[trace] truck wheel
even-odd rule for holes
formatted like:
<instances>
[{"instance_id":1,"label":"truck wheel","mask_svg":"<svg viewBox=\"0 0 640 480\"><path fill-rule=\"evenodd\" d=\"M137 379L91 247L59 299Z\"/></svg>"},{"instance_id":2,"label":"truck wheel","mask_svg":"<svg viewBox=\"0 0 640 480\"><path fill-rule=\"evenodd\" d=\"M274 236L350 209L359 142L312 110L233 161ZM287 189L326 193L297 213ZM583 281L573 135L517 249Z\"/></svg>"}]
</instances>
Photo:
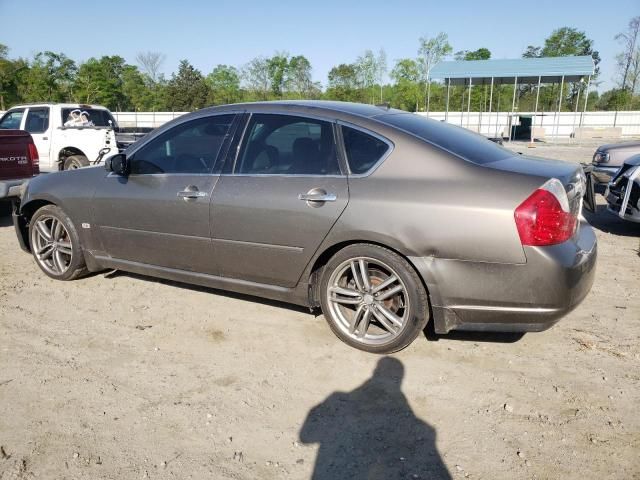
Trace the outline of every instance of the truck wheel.
<instances>
[{"instance_id":1,"label":"truck wheel","mask_svg":"<svg viewBox=\"0 0 640 480\"><path fill-rule=\"evenodd\" d=\"M76 169L84 167L89 165L89 161L86 156L82 155L73 155L66 158L64 162L63 169L65 170Z\"/></svg>"}]
</instances>

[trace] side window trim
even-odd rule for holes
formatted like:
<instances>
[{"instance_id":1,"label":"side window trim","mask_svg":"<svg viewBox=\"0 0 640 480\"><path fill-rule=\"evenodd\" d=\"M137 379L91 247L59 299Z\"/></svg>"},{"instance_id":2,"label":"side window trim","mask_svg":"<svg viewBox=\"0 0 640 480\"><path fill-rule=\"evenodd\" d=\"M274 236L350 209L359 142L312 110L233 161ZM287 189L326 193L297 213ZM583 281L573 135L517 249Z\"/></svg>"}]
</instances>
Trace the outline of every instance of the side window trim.
<instances>
[{"instance_id":1,"label":"side window trim","mask_svg":"<svg viewBox=\"0 0 640 480\"><path fill-rule=\"evenodd\" d=\"M341 150L344 154L344 158L349 177L354 178L360 178L370 176L391 154L395 148L395 144L388 138L378 133L361 126L340 120L336 121L340 129ZM362 132L378 139L387 144L389 147L383 156L371 167L365 172L359 174L351 172L348 160L342 127L348 127Z\"/></svg>"},{"instance_id":2,"label":"side window trim","mask_svg":"<svg viewBox=\"0 0 640 480\"><path fill-rule=\"evenodd\" d=\"M218 165L223 166L220 161L227 152L230 140L234 135L243 112L235 111L226 111L222 112L216 112L211 114L199 115L195 117L185 119L170 126L160 131L155 135L139 146L132 152L128 156L131 160L135 161L135 155L141 150L173 129L182 125L207 118L212 118L227 115L233 115L234 117L227 133L208 172L202 173L174 172L150 173L130 173L130 176L206 176L219 175L221 172L216 172Z\"/></svg>"},{"instance_id":3,"label":"side window trim","mask_svg":"<svg viewBox=\"0 0 640 480\"><path fill-rule=\"evenodd\" d=\"M266 112L258 111L247 112L245 124L239 129L242 131L238 141L236 151L232 152L233 156L233 169L228 173L223 173L224 176L263 177L313 177L336 178L342 178L347 176L347 170L345 170L341 157L342 155L340 151L341 146L336 131L336 126L338 123L335 119L303 113L283 111L270 111ZM326 122L330 124L332 129L333 142L335 147L338 164L341 173L329 175L321 174L295 174L277 173L273 174L259 173L238 173L238 160L246 147L245 143L253 116L258 114L263 115L276 115L305 118L313 120Z\"/></svg>"}]
</instances>

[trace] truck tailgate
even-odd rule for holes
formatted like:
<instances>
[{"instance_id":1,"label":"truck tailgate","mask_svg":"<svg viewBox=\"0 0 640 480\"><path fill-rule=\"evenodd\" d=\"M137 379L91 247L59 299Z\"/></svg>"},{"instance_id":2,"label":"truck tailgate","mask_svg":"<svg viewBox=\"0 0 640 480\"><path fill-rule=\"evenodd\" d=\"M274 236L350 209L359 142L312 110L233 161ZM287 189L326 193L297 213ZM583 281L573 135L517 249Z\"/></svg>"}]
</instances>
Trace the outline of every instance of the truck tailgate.
<instances>
[{"instance_id":1,"label":"truck tailgate","mask_svg":"<svg viewBox=\"0 0 640 480\"><path fill-rule=\"evenodd\" d=\"M0 130L0 180L6 180L32 177L34 173L32 162L30 161L29 144L32 143L29 133L19 130Z\"/></svg>"}]
</instances>

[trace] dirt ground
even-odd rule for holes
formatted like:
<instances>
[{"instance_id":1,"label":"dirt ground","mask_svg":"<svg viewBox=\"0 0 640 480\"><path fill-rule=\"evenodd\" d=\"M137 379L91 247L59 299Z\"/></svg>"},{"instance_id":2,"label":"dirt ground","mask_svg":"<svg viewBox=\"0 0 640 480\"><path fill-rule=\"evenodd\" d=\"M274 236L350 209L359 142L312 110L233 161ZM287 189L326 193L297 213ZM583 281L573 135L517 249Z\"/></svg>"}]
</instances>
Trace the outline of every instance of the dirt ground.
<instances>
[{"instance_id":1,"label":"dirt ground","mask_svg":"<svg viewBox=\"0 0 640 480\"><path fill-rule=\"evenodd\" d=\"M515 478L640 479L640 286L639 225L627 225L602 210L588 219L596 226L599 244L598 272L593 289L582 305L550 330L521 337L457 333L435 338L420 337L402 353L382 358L351 349L334 338L322 318L288 305L121 273L100 274L66 284L48 279L19 248L8 217L0 220L0 478L90 479L187 478L245 479L440 478L511 479ZM595 145L512 145L515 149L542 156L589 162Z\"/></svg>"}]
</instances>

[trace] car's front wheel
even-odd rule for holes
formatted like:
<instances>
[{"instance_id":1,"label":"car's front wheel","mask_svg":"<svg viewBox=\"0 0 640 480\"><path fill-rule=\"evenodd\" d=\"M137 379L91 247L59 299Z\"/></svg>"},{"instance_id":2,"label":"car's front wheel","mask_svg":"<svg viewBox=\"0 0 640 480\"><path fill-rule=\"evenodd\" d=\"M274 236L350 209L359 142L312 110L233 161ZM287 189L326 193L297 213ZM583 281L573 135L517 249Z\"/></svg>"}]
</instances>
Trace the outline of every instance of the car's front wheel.
<instances>
[{"instance_id":1,"label":"car's front wheel","mask_svg":"<svg viewBox=\"0 0 640 480\"><path fill-rule=\"evenodd\" d=\"M321 304L324 315L334 333L346 343L354 347L371 353L386 354L401 350L410 344L424 328L429 318L429 307L427 294L417 273L405 259L388 249L373 244L358 244L346 247L335 254L324 268L321 280Z\"/></svg>"},{"instance_id":2,"label":"car's front wheel","mask_svg":"<svg viewBox=\"0 0 640 480\"><path fill-rule=\"evenodd\" d=\"M46 205L35 212L30 221L29 230L30 247L36 262L43 272L52 278L59 280L72 280L79 277L87 271L85 262L78 234L72 222L62 209L54 205Z\"/></svg>"}]
</instances>

